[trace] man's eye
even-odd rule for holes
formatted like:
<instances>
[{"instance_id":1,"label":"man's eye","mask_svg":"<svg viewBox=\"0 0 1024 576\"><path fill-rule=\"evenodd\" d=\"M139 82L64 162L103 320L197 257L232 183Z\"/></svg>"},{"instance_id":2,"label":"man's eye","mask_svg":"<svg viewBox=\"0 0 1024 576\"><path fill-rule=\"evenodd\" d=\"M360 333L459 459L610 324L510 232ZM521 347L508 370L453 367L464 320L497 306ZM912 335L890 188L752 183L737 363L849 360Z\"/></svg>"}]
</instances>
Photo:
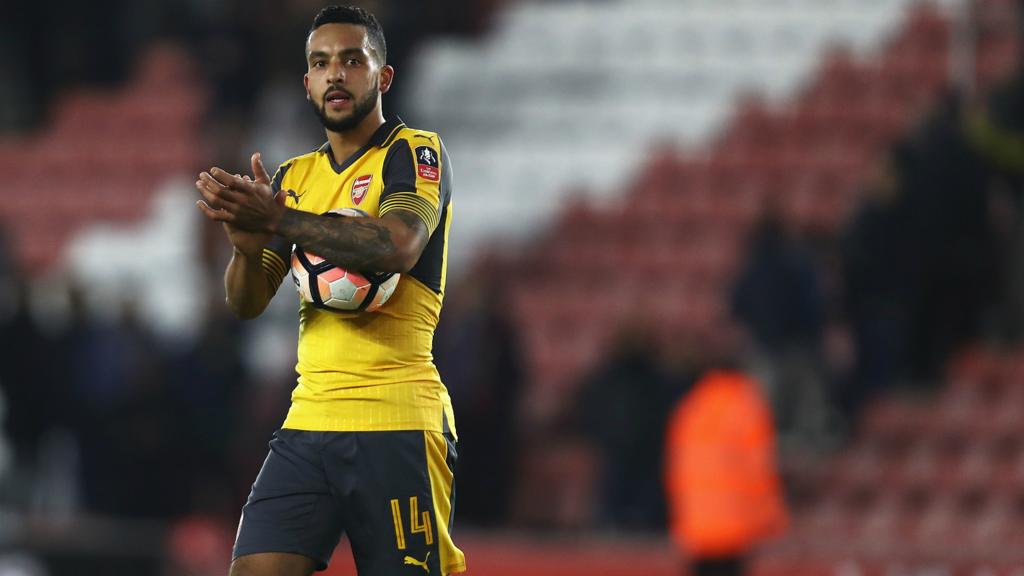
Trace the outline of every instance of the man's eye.
<instances>
[{"instance_id":1,"label":"man's eye","mask_svg":"<svg viewBox=\"0 0 1024 576\"><path fill-rule=\"evenodd\" d=\"M353 58L347 61L347 64L355 66L361 64L361 60Z\"/></svg>"},{"instance_id":2,"label":"man's eye","mask_svg":"<svg viewBox=\"0 0 1024 576\"><path fill-rule=\"evenodd\" d=\"M322 67L324 66L324 62L322 61L317 61L313 63L313 67L316 68Z\"/></svg>"}]
</instances>

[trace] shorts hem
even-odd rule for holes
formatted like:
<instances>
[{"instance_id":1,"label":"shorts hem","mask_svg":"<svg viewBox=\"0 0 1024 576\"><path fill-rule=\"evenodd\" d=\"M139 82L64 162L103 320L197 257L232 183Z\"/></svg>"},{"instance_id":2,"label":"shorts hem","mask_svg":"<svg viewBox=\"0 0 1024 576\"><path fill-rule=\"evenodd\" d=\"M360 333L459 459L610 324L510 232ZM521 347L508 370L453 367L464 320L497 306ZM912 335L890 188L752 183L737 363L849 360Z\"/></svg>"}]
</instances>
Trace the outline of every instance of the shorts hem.
<instances>
[{"instance_id":1,"label":"shorts hem","mask_svg":"<svg viewBox=\"0 0 1024 576\"><path fill-rule=\"evenodd\" d=\"M290 548L282 548L272 547L268 548L255 547L239 551L233 551L232 556L232 562L241 557L255 554L274 553L284 553L300 555L313 560L316 564L316 571L323 571L328 567L329 561L329 557L326 561L318 558L306 551Z\"/></svg>"},{"instance_id":2,"label":"shorts hem","mask_svg":"<svg viewBox=\"0 0 1024 576\"><path fill-rule=\"evenodd\" d=\"M461 573L466 571L466 563L459 563L457 564L453 564L446 567L442 570L443 574L446 575L450 574Z\"/></svg>"}]
</instances>

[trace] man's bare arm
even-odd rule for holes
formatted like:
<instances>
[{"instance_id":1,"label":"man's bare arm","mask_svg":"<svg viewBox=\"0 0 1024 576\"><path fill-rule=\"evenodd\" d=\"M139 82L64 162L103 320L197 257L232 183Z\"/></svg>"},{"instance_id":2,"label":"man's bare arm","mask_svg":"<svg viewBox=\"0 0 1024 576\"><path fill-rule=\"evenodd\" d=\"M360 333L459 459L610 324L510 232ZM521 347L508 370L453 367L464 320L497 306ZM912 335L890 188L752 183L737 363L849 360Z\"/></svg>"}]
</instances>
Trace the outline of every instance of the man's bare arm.
<instances>
[{"instance_id":1,"label":"man's bare arm","mask_svg":"<svg viewBox=\"0 0 1024 576\"><path fill-rule=\"evenodd\" d=\"M399 209L389 212L382 217L337 218L303 212L287 208L277 200L271 187L259 180L250 181L228 173L218 168L214 168L200 176L204 184L200 189L207 204L217 209L208 214L212 218L252 232L276 234L340 267L380 272L407 272L418 260L429 238L427 224L413 212Z\"/></svg>"},{"instance_id":2,"label":"man's bare arm","mask_svg":"<svg viewBox=\"0 0 1024 576\"><path fill-rule=\"evenodd\" d=\"M224 280L227 305L237 317L244 320L255 318L261 314L269 303L273 294L270 283L262 267L260 255L247 255L235 248L231 259L226 269Z\"/></svg>"},{"instance_id":3,"label":"man's bare arm","mask_svg":"<svg viewBox=\"0 0 1024 576\"><path fill-rule=\"evenodd\" d=\"M273 234L243 230L223 220L224 210L217 204L215 191L222 185L211 178L208 173L203 173L195 185L205 199L196 203L199 208L208 218L222 222L233 249L232 257L225 272L224 280L227 306L241 319L251 319L261 314L268 304L277 287L276 279L272 280L262 265L263 249L271 240ZM263 165L258 152L251 159L256 183L269 184L270 180ZM253 182L247 177L241 177L245 181ZM275 199L279 204L284 198Z\"/></svg>"},{"instance_id":4,"label":"man's bare arm","mask_svg":"<svg viewBox=\"0 0 1024 576\"><path fill-rule=\"evenodd\" d=\"M347 268L380 272L407 272L416 263L428 240L428 229L422 219L414 213L403 210L394 210L379 218L333 218L289 209L282 217L277 227L277 234L334 264Z\"/></svg>"}]
</instances>

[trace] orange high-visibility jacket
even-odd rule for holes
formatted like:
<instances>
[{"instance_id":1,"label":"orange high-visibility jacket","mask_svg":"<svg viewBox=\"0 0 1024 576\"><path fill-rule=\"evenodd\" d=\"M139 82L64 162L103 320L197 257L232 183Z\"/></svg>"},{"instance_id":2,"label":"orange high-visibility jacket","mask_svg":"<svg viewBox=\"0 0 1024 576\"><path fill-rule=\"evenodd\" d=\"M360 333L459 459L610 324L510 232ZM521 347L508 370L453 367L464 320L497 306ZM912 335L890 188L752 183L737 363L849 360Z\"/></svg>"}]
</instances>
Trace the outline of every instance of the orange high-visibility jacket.
<instances>
[{"instance_id":1,"label":"orange high-visibility jacket","mask_svg":"<svg viewBox=\"0 0 1024 576\"><path fill-rule=\"evenodd\" d=\"M730 556L746 552L759 541L781 532L788 522L777 472L774 429L770 411L754 380L738 372L716 371L705 375L679 404L670 418L666 446L666 480L671 534L675 543L694 557Z\"/></svg>"}]
</instances>

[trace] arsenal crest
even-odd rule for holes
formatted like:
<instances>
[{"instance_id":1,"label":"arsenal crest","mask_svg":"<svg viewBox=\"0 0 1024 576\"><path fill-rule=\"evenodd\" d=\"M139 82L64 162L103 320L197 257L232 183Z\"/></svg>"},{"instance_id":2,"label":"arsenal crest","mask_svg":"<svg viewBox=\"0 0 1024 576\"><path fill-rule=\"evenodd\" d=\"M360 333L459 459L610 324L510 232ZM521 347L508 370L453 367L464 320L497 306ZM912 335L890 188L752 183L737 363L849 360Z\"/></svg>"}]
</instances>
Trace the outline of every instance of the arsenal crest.
<instances>
[{"instance_id":1,"label":"arsenal crest","mask_svg":"<svg viewBox=\"0 0 1024 576\"><path fill-rule=\"evenodd\" d=\"M353 203L357 205L362 201L369 189L372 179L372 175L364 175L354 179L351 191L351 198Z\"/></svg>"}]
</instances>

